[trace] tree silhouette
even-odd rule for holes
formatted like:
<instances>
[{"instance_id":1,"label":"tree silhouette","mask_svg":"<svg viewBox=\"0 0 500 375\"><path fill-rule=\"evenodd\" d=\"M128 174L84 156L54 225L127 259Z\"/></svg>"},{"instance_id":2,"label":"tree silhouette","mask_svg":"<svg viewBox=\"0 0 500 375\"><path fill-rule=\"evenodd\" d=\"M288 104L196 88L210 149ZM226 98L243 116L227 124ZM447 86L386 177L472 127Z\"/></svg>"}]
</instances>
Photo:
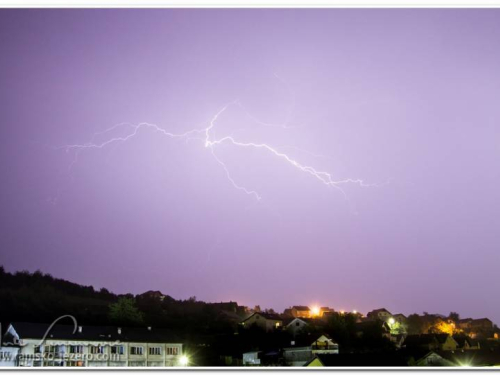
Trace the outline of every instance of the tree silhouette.
<instances>
[{"instance_id":1,"label":"tree silhouette","mask_svg":"<svg viewBox=\"0 0 500 375\"><path fill-rule=\"evenodd\" d=\"M144 320L144 316L137 308L135 304L135 300L128 298L120 298L117 302L110 305L109 308L109 317L110 321L116 324L125 326L130 325L134 326L142 324Z\"/></svg>"},{"instance_id":2,"label":"tree silhouette","mask_svg":"<svg viewBox=\"0 0 500 375\"><path fill-rule=\"evenodd\" d=\"M460 316L459 313L455 312L450 312L449 316L448 318L452 320L456 323L460 320Z\"/></svg>"}]
</instances>

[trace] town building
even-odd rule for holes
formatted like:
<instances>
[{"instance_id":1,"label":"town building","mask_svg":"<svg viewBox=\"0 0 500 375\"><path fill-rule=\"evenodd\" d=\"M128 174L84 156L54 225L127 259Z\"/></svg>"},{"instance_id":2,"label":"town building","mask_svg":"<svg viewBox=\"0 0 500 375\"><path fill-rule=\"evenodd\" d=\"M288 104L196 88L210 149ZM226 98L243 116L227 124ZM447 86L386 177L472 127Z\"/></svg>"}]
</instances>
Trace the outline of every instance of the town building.
<instances>
[{"instance_id":1,"label":"town building","mask_svg":"<svg viewBox=\"0 0 500 375\"><path fill-rule=\"evenodd\" d=\"M320 307L319 310L319 317L329 316L329 315L334 313L336 311L332 308L328 307Z\"/></svg>"},{"instance_id":2,"label":"town building","mask_svg":"<svg viewBox=\"0 0 500 375\"><path fill-rule=\"evenodd\" d=\"M475 319L470 322L470 326L472 331L477 332L482 332L480 333L487 332L492 332L494 327L493 323L490 319L486 318L483 318L479 319Z\"/></svg>"},{"instance_id":3,"label":"town building","mask_svg":"<svg viewBox=\"0 0 500 375\"><path fill-rule=\"evenodd\" d=\"M372 320L380 320L386 322L390 321L388 320L392 318L393 318L392 314L386 309L385 308L381 308L372 311L367 314L367 319Z\"/></svg>"},{"instance_id":4,"label":"town building","mask_svg":"<svg viewBox=\"0 0 500 375\"><path fill-rule=\"evenodd\" d=\"M460 350L478 350L480 349L480 345L479 341L462 334L463 335L453 335L453 339L457 342L457 349Z\"/></svg>"},{"instance_id":5,"label":"town building","mask_svg":"<svg viewBox=\"0 0 500 375\"><path fill-rule=\"evenodd\" d=\"M285 329L289 332L294 336L295 336L300 333L301 329L302 330L309 325L308 321L309 320L305 318L299 319L301 318L294 318L285 325Z\"/></svg>"},{"instance_id":6,"label":"town building","mask_svg":"<svg viewBox=\"0 0 500 375\"><path fill-rule=\"evenodd\" d=\"M2 343L0 343L0 367L15 367L20 347L17 345L2 345Z\"/></svg>"},{"instance_id":7,"label":"town building","mask_svg":"<svg viewBox=\"0 0 500 375\"><path fill-rule=\"evenodd\" d=\"M243 356L243 366L273 366L273 367L281 365L281 354L279 350L268 350L266 351L255 351L243 353L242 358Z\"/></svg>"},{"instance_id":8,"label":"town building","mask_svg":"<svg viewBox=\"0 0 500 375\"><path fill-rule=\"evenodd\" d=\"M248 313L250 309L246 306L241 306L236 302L230 301L228 302L210 303L209 305L221 311L233 313L241 316L242 315L248 314Z\"/></svg>"},{"instance_id":9,"label":"town building","mask_svg":"<svg viewBox=\"0 0 500 375\"><path fill-rule=\"evenodd\" d=\"M472 318L468 318L464 319L460 319L458 322L458 327L465 331L470 330L471 326Z\"/></svg>"},{"instance_id":10,"label":"town building","mask_svg":"<svg viewBox=\"0 0 500 375\"><path fill-rule=\"evenodd\" d=\"M293 306L291 309L291 315L296 318L308 318L312 317L312 313L309 307L307 306Z\"/></svg>"},{"instance_id":11,"label":"town building","mask_svg":"<svg viewBox=\"0 0 500 375\"><path fill-rule=\"evenodd\" d=\"M404 314L398 313L399 314L395 314L392 316L395 322L400 324L402 325L406 325L407 323L407 318Z\"/></svg>"},{"instance_id":12,"label":"town building","mask_svg":"<svg viewBox=\"0 0 500 375\"><path fill-rule=\"evenodd\" d=\"M241 322L241 325L245 328L249 328L255 325L267 331L271 331L277 329L283 328L283 320L280 316L276 314L259 312L255 312Z\"/></svg>"},{"instance_id":13,"label":"town building","mask_svg":"<svg viewBox=\"0 0 500 375\"><path fill-rule=\"evenodd\" d=\"M494 332L495 328L493 323L490 319L486 318L476 319L466 318L468 319L463 319L459 320L458 325L460 329L467 333L470 337L477 338L489 338L494 337Z\"/></svg>"},{"instance_id":14,"label":"town building","mask_svg":"<svg viewBox=\"0 0 500 375\"><path fill-rule=\"evenodd\" d=\"M260 357L262 352L260 351L251 351L253 352L249 352L243 353L243 365L246 366L260 366L261 364L261 359Z\"/></svg>"},{"instance_id":15,"label":"town building","mask_svg":"<svg viewBox=\"0 0 500 375\"><path fill-rule=\"evenodd\" d=\"M17 353L14 365L21 367L158 367L185 366L187 362L187 357L183 355L183 345L171 335L169 331L150 327L134 328L105 327L95 326L52 325L37 323L12 323L8 327L3 339L4 345L10 344L17 348Z\"/></svg>"},{"instance_id":16,"label":"town building","mask_svg":"<svg viewBox=\"0 0 500 375\"><path fill-rule=\"evenodd\" d=\"M312 342L293 342L294 346L283 349L283 353L284 361L287 366L303 366L314 358L317 354L326 354L331 355L339 353L339 345L326 335L322 335Z\"/></svg>"},{"instance_id":17,"label":"town building","mask_svg":"<svg viewBox=\"0 0 500 375\"><path fill-rule=\"evenodd\" d=\"M325 334L323 334L311 344L311 347L313 355L320 354L338 354L339 352L339 345L333 341L330 337Z\"/></svg>"}]
</instances>

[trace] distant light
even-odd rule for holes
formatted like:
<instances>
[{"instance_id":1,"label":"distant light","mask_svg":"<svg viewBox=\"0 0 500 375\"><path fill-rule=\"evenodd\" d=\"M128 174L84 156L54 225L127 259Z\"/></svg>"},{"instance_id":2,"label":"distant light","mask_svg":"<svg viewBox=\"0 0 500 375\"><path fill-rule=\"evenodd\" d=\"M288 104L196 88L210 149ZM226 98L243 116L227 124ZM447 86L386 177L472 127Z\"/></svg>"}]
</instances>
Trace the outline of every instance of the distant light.
<instances>
[{"instance_id":1,"label":"distant light","mask_svg":"<svg viewBox=\"0 0 500 375\"><path fill-rule=\"evenodd\" d=\"M341 309L340 314L344 314L345 312L346 311L342 310Z\"/></svg>"},{"instance_id":2,"label":"distant light","mask_svg":"<svg viewBox=\"0 0 500 375\"><path fill-rule=\"evenodd\" d=\"M388 321L389 325L391 325L395 324L395 319L391 317Z\"/></svg>"},{"instance_id":3,"label":"distant light","mask_svg":"<svg viewBox=\"0 0 500 375\"><path fill-rule=\"evenodd\" d=\"M187 366L189 362L189 360L187 356L183 355L182 355L179 360L180 365L183 366Z\"/></svg>"},{"instance_id":4,"label":"distant light","mask_svg":"<svg viewBox=\"0 0 500 375\"><path fill-rule=\"evenodd\" d=\"M317 306L313 306L311 309L313 316L318 316L320 313L320 308Z\"/></svg>"},{"instance_id":5,"label":"distant light","mask_svg":"<svg viewBox=\"0 0 500 375\"><path fill-rule=\"evenodd\" d=\"M355 310L353 310L353 314L357 314L357 311Z\"/></svg>"}]
</instances>

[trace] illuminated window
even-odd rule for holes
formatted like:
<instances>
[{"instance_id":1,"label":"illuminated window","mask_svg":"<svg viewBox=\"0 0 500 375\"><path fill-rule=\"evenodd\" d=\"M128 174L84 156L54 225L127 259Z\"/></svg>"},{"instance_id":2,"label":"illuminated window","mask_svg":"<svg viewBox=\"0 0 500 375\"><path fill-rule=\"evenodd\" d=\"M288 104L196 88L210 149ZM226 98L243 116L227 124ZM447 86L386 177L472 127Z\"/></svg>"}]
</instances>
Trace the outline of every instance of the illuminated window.
<instances>
[{"instance_id":1,"label":"illuminated window","mask_svg":"<svg viewBox=\"0 0 500 375\"><path fill-rule=\"evenodd\" d=\"M111 346L111 354L119 355L123 355L124 353L124 347L121 345L117 345L119 346Z\"/></svg>"},{"instance_id":2,"label":"illuminated window","mask_svg":"<svg viewBox=\"0 0 500 375\"><path fill-rule=\"evenodd\" d=\"M132 346L130 349L130 354L133 355L143 355L143 347L141 346Z\"/></svg>"},{"instance_id":3,"label":"illuminated window","mask_svg":"<svg viewBox=\"0 0 500 375\"><path fill-rule=\"evenodd\" d=\"M161 347L150 347L149 350L149 355L161 355Z\"/></svg>"},{"instance_id":4,"label":"illuminated window","mask_svg":"<svg viewBox=\"0 0 500 375\"><path fill-rule=\"evenodd\" d=\"M69 348L69 353L72 354L82 354L83 352L83 345L70 345Z\"/></svg>"},{"instance_id":5,"label":"illuminated window","mask_svg":"<svg viewBox=\"0 0 500 375\"><path fill-rule=\"evenodd\" d=\"M90 346L90 353L93 354L104 354L104 347L102 346Z\"/></svg>"},{"instance_id":6,"label":"illuminated window","mask_svg":"<svg viewBox=\"0 0 500 375\"><path fill-rule=\"evenodd\" d=\"M58 347L55 345L46 345L44 348L44 353L53 354L57 353L58 351Z\"/></svg>"},{"instance_id":7,"label":"illuminated window","mask_svg":"<svg viewBox=\"0 0 500 375\"><path fill-rule=\"evenodd\" d=\"M167 347L166 352L167 355L176 355L180 354L178 352L178 348L176 347Z\"/></svg>"}]
</instances>

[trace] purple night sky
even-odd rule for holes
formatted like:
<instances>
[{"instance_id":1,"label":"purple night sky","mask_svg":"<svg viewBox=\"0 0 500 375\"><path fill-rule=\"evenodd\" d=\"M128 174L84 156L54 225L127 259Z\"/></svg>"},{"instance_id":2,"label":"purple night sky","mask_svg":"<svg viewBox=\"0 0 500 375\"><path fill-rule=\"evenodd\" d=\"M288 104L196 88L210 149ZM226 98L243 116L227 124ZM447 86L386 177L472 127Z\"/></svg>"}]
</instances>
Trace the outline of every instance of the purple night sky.
<instances>
[{"instance_id":1,"label":"purple night sky","mask_svg":"<svg viewBox=\"0 0 500 375\"><path fill-rule=\"evenodd\" d=\"M5 10L0 10L0 179L0 263L9 271L39 269L60 278L121 293L141 293L152 288L182 300L191 296L207 301L236 300L241 304L279 309L295 304L318 304L363 311L384 306L394 313L458 311L464 317L487 317L500 324L499 274L500 218L500 9L441 9L239 9ZM215 140L229 135L242 142L266 143L304 165L330 173L334 180L359 179L376 186L341 185L347 196L264 149L224 143L206 148L200 132L192 138L171 138L146 127L126 142L114 142L101 149L65 149L60 146L101 142L130 133L130 127L118 127L109 133L94 135L120 123L153 123L175 134L205 127L226 104L235 101L217 119L211 133ZM211 150L226 166L236 184L259 193L261 201L234 187Z\"/></svg>"}]
</instances>

